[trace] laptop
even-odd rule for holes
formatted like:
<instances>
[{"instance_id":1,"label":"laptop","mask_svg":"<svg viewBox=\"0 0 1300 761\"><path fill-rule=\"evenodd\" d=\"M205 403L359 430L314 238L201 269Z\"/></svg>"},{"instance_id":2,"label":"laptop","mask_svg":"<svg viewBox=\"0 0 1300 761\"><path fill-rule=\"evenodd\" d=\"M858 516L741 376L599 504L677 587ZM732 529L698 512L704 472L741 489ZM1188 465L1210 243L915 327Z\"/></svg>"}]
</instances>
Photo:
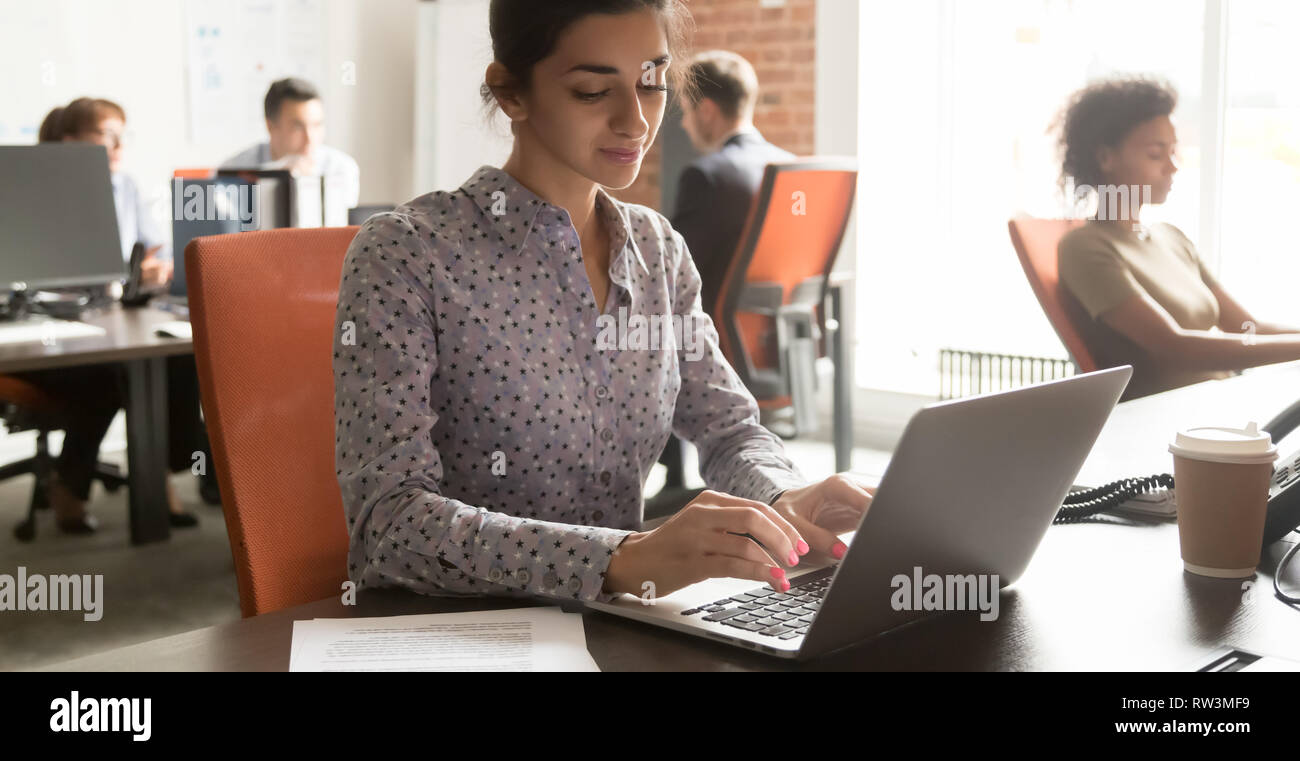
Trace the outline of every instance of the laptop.
<instances>
[{"instance_id":1,"label":"laptop","mask_svg":"<svg viewBox=\"0 0 1300 761\"><path fill-rule=\"evenodd\" d=\"M1133 372L1126 365L1002 392L931 404L912 416L881 479L871 505L855 532L844 537L849 550L838 563L786 570L792 587L784 594L748 579L709 579L652 600L626 594L610 603L589 602L589 608L784 658L805 660L844 648L941 610L965 610L958 615L996 616L997 590L1015 582L1024 572Z\"/></svg>"}]
</instances>

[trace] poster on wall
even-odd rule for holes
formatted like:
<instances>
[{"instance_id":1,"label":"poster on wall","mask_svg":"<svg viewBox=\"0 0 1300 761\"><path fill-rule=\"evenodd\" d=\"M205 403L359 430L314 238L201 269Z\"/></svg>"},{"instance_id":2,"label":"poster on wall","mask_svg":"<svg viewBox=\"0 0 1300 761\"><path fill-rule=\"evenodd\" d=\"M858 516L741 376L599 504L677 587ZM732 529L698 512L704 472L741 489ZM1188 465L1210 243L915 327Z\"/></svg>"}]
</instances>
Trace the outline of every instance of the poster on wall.
<instances>
[{"instance_id":1,"label":"poster on wall","mask_svg":"<svg viewBox=\"0 0 1300 761\"><path fill-rule=\"evenodd\" d=\"M300 77L320 86L326 71L324 0L187 0L185 18L187 40L188 116L190 138L196 145L249 143L265 139L263 100L271 81L290 76Z\"/></svg>"}]
</instances>

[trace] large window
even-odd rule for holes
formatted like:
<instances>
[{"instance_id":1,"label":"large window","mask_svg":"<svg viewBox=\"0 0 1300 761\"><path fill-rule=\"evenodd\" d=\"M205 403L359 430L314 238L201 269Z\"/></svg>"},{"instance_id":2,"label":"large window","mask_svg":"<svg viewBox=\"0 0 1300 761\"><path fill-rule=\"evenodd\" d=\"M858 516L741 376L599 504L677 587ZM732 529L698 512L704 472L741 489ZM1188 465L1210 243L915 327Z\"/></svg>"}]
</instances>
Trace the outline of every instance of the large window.
<instances>
[{"instance_id":1,"label":"large window","mask_svg":"<svg viewBox=\"0 0 1300 761\"><path fill-rule=\"evenodd\" d=\"M1300 85L1296 84L1300 66L1300 3L1256 0L1230 0L1227 17L1227 77L1219 248L1219 273L1226 288L1258 318L1299 324L1297 289L1300 279L1300 251L1290 222L1300 211Z\"/></svg>"},{"instance_id":2,"label":"large window","mask_svg":"<svg viewBox=\"0 0 1300 761\"><path fill-rule=\"evenodd\" d=\"M1181 168L1168 202L1143 216L1174 223L1200 245L1202 254L1233 292L1260 317L1287 322L1296 310L1287 294L1300 268L1277 224L1294 213L1300 181L1300 91L1292 82L1300 57L1294 40L1300 32L1300 8L1282 0L998 0L921 0L909 3L871 3L863 6L861 90L865 105L859 144L862 159L858 311L858 380L870 388L936 393L939 348L1065 357L1065 352L1030 290L1008 237L1006 223L1013 216L1061 217L1067 210L1057 184L1059 162L1051 126L1070 93L1092 80L1115 74L1152 74L1169 80L1181 94L1174 120L1179 132Z\"/></svg>"}]
</instances>

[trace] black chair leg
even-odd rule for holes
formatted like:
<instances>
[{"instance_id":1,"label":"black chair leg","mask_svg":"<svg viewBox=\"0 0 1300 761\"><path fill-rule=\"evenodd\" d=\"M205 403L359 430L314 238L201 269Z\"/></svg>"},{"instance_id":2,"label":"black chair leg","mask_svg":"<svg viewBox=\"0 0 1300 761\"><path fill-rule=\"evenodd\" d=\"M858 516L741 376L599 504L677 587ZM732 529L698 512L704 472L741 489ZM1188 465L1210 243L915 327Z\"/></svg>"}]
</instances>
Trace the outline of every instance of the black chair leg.
<instances>
[{"instance_id":1,"label":"black chair leg","mask_svg":"<svg viewBox=\"0 0 1300 761\"><path fill-rule=\"evenodd\" d=\"M48 447L48 432L40 431L37 438L36 451L33 461L33 473L35 477L35 483L32 497L33 509L44 510L50 507L48 494L53 463Z\"/></svg>"},{"instance_id":2,"label":"black chair leg","mask_svg":"<svg viewBox=\"0 0 1300 761\"><path fill-rule=\"evenodd\" d=\"M27 517L14 528L13 533L17 541L30 542L36 537L36 510L49 509L48 492L49 479L52 466L48 445L48 433L43 430L38 432L35 455L31 460L31 472L35 478Z\"/></svg>"},{"instance_id":3,"label":"black chair leg","mask_svg":"<svg viewBox=\"0 0 1300 761\"><path fill-rule=\"evenodd\" d=\"M35 472L35 468L36 458L30 457L22 460L0 465L0 481L1 481Z\"/></svg>"}]
</instances>

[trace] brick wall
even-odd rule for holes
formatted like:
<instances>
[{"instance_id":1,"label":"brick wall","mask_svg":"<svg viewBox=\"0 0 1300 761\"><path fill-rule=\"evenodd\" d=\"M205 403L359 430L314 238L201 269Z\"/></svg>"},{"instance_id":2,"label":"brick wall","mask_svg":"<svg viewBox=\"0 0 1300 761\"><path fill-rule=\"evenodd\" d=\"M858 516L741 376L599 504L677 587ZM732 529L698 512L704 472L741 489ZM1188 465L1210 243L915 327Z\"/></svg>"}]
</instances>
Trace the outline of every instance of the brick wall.
<instances>
[{"instance_id":1,"label":"brick wall","mask_svg":"<svg viewBox=\"0 0 1300 761\"><path fill-rule=\"evenodd\" d=\"M760 88L760 98L755 110L754 125L769 141L798 155L811 155L814 151L815 35L816 0L787 0L785 7L761 8L759 0L687 0L696 24L693 48L697 50L721 48L733 51L745 57L755 68ZM638 179L632 186L615 194L622 200L659 208L661 169L660 140L645 157Z\"/></svg>"}]
</instances>

